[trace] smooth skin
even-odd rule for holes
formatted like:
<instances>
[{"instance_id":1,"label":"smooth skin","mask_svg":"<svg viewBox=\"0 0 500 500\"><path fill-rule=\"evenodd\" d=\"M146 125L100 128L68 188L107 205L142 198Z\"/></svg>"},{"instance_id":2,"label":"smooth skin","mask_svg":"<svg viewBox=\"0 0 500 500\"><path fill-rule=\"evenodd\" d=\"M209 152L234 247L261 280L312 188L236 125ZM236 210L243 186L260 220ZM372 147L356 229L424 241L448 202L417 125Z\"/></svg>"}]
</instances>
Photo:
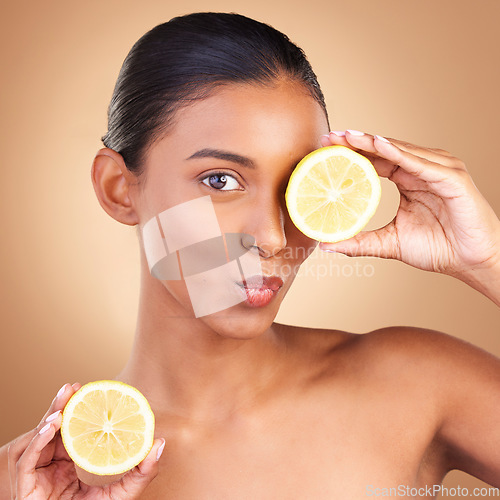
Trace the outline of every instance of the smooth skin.
<instances>
[{"instance_id":1,"label":"smooth skin","mask_svg":"<svg viewBox=\"0 0 500 500\"><path fill-rule=\"evenodd\" d=\"M280 274L285 285L268 305L254 309L243 303L210 316L194 318L185 286L182 281L160 282L150 275L141 242L141 293L135 343L129 361L117 378L138 388L146 395L156 416L158 438L165 439L165 451L158 463L153 456L163 442L157 438L152 452L133 474L142 474L143 484L125 498L158 499L322 499L367 497L367 488L416 487L438 484L449 470L458 468L500 487L500 361L486 352L447 335L417 328L391 327L361 335L338 331L293 327L272 322L299 266L316 244L293 227L286 211L284 194L291 171L301 158L321 145L344 144L372 158L379 174L393 179L401 193L401 205L394 221L384 229L361 234L349 241L321 247L351 255L373 255L401 260L420 268L446 273L466 282L498 304L500 300L500 222L472 182L462 162L447 153L360 133L330 134L321 108L300 84L281 79L271 86L231 85L179 111L174 128L147 151L144 174L138 177L128 172L120 155L104 147L97 155L91 173L97 196L104 210L119 222L140 227L156 214L179 203L210 194L223 232L252 234L258 244L264 275ZM61 444L55 422L43 440L35 429L2 449L0 475L7 476L7 449L9 453L12 493L6 489L2 498L48 498L51 484L41 467L58 461L48 450ZM211 157L189 159L195 152L208 148L233 153L233 160ZM214 189L207 179L216 172L230 176L226 190ZM62 409L72 391L68 385L67 394L48 410ZM103 488L95 498L122 498ZM34 484L39 492L29 495ZM81 498L76 494L60 498Z\"/></svg>"}]
</instances>

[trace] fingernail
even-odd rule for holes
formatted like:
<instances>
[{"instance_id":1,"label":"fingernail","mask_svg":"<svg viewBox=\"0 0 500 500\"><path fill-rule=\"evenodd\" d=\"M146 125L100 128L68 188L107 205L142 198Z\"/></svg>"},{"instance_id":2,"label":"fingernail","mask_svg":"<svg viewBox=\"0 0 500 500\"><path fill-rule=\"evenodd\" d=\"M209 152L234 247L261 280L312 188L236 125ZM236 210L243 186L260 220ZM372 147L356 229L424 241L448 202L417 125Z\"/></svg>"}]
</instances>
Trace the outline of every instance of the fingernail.
<instances>
[{"instance_id":1,"label":"fingernail","mask_svg":"<svg viewBox=\"0 0 500 500\"><path fill-rule=\"evenodd\" d=\"M46 422L50 422L54 420L58 417L61 412L61 410L57 410L57 411L53 413L46 418Z\"/></svg>"},{"instance_id":2,"label":"fingernail","mask_svg":"<svg viewBox=\"0 0 500 500\"><path fill-rule=\"evenodd\" d=\"M359 131L355 130L348 129L347 132L348 132L352 135L357 136L361 136L365 135L364 132Z\"/></svg>"},{"instance_id":3,"label":"fingernail","mask_svg":"<svg viewBox=\"0 0 500 500\"><path fill-rule=\"evenodd\" d=\"M331 131L330 133L335 135L339 137L344 137L345 135L345 131Z\"/></svg>"},{"instance_id":4,"label":"fingernail","mask_svg":"<svg viewBox=\"0 0 500 500\"><path fill-rule=\"evenodd\" d=\"M62 396L65 391L66 387L69 384L64 384L60 389L57 394L56 397L58 397Z\"/></svg>"},{"instance_id":5,"label":"fingernail","mask_svg":"<svg viewBox=\"0 0 500 500\"><path fill-rule=\"evenodd\" d=\"M321 138L324 138L329 139L330 137L330 135L328 134L324 134L326 135L322 135Z\"/></svg>"},{"instance_id":6,"label":"fingernail","mask_svg":"<svg viewBox=\"0 0 500 500\"><path fill-rule=\"evenodd\" d=\"M328 248L324 248L320 247L320 248L323 252L330 253L342 253L343 251L340 247L333 249Z\"/></svg>"},{"instance_id":7,"label":"fingernail","mask_svg":"<svg viewBox=\"0 0 500 500\"><path fill-rule=\"evenodd\" d=\"M321 244L320 243L319 247L321 251L328 253L342 253L343 251L343 250L340 245L335 245L334 248L329 247L325 247Z\"/></svg>"},{"instance_id":8,"label":"fingernail","mask_svg":"<svg viewBox=\"0 0 500 500\"><path fill-rule=\"evenodd\" d=\"M386 143L390 143L390 141L383 137L378 135L375 135L375 138L381 141Z\"/></svg>"},{"instance_id":9,"label":"fingernail","mask_svg":"<svg viewBox=\"0 0 500 500\"><path fill-rule=\"evenodd\" d=\"M158 461L160 458L164 450L165 445L165 441L166 440L162 439L163 442L162 443L158 449L157 451L156 460Z\"/></svg>"},{"instance_id":10,"label":"fingernail","mask_svg":"<svg viewBox=\"0 0 500 500\"><path fill-rule=\"evenodd\" d=\"M51 425L50 423L48 424L47 424L43 427L40 429L39 434L42 434L49 430L49 429Z\"/></svg>"}]
</instances>

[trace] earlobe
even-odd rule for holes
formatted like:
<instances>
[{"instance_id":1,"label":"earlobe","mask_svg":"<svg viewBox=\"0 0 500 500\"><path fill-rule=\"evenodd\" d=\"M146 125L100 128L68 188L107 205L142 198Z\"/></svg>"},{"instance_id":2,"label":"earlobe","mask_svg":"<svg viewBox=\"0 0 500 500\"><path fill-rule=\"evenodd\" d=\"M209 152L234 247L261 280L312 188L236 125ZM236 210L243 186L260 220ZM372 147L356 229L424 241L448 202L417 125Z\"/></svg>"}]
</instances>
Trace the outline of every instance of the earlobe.
<instances>
[{"instance_id":1,"label":"earlobe","mask_svg":"<svg viewBox=\"0 0 500 500\"><path fill-rule=\"evenodd\" d=\"M136 225L139 221L134 205L131 191L137 184L137 177L128 170L121 155L114 151L108 148L103 148L96 154L91 171L91 176L94 189L100 204L107 213L116 220L127 225Z\"/></svg>"}]
</instances>

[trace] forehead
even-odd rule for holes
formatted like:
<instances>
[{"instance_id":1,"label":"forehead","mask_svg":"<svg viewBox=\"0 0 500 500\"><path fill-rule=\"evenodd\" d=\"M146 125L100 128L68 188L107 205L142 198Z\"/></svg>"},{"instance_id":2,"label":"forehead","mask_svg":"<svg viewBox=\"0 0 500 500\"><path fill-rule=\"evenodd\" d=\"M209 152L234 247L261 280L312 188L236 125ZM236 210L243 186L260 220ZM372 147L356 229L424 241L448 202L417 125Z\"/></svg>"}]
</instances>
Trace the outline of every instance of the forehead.
<instances>
[{"instance_id":1,"label":"forehead","mask_svg":"<svg viewBox=\"0 0 500 500\"><path fill-rule=\"evenodd\" d=\"M252 84L235 84L225 85L208 97L194 102L178 110L172 127L168 130L167 134L154 144L147 155L146 165L149 169L156 160L175 159L184 160L199 149L206 148L214 148L233 151L259 161L259 157L283 156L300 157L319 147L319 137L328 131L327 119L321 105L310 95L304 84L288 81L279 81L271 86Z\"/></svg>"}]
</instances>

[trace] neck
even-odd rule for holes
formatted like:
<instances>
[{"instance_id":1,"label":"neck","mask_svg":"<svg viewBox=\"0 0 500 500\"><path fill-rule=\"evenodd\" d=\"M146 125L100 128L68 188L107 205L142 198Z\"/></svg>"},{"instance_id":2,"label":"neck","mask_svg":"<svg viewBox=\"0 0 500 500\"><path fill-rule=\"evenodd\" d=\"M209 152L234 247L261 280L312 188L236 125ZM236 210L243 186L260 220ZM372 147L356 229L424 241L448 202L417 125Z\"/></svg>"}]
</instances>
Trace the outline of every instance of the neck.
<instances>
[{"instance_id":1,"label":"neck","mask_svg":"<svg viewBox=\"0 0 500 500\"><path fill-rule=\"evenodd\" d=\"M285 345L278 335L278 328L272 325L259 334L249 335L244 338L230 337L228 332L241 330L242 324L249 325L245 318L209 321L195 318L187 311L179 309L179 304L158 280L143 271L142 276L138 320L134 345L130 359L124 369L117 378L137 387L144 393L157 413L173 414L198 421L221 420L248 405L252 405L274 382L280 369L283 365ZM221 322L225 325L223 334L217 332L215 326Z\"/></svg>"}]
</instances>

